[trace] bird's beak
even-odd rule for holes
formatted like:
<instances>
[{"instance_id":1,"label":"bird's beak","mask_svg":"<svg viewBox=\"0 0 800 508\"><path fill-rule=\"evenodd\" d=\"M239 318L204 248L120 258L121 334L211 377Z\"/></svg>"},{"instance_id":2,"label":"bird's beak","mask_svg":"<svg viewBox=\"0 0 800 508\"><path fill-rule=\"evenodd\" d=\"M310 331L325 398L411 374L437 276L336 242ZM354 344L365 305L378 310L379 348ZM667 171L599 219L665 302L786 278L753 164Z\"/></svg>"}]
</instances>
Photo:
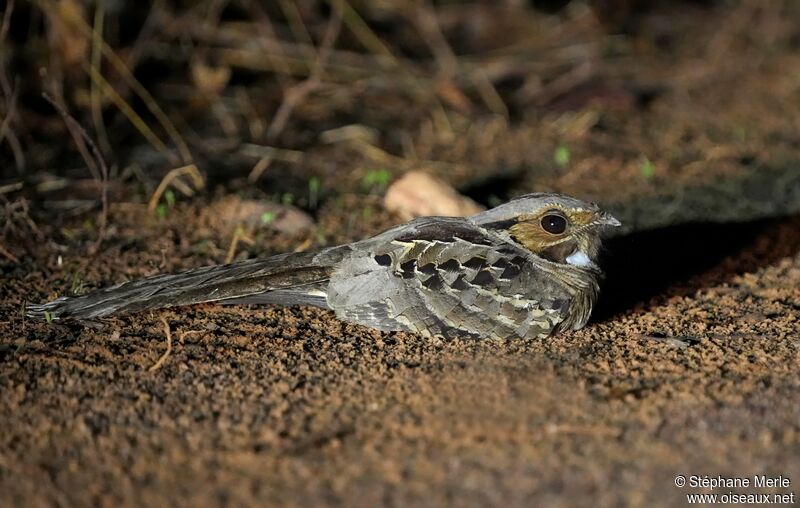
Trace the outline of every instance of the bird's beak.
<instances>
[{"instance_id":1,"label":"bird's beak","mask_svg":"<svg viewBox=\"0 0 800 508\"><path fill-rule=\"evenodd\" d=\"M622 224L620 221L610 214L606 212L600 212L597 219L596 223L604 226L617 227L621 226Z\"/></svg>"}]
</instances>

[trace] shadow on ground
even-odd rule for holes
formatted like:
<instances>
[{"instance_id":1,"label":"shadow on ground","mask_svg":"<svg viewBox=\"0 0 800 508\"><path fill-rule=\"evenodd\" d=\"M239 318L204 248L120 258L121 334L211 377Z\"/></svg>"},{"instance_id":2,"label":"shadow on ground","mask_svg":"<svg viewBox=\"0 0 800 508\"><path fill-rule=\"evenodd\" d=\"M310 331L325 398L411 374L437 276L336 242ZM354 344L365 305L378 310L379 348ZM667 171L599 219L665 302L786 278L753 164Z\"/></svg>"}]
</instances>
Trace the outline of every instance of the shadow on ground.
<instances>
[{"instance_id":1,"label":"shadow on ground","mask_svg":"<svg viewBox=\"0 0 800 508\"><path fill-rule=\"evenodd\" d=\"M671 296L689 294L703 287L724 281L737 274L756 270L800 251L800 237L797 233L799 217L725 224L713 223L698 223L684 224L635 233L607 240L601 264L606 274L600 299L593 314L592 322L607 321L640 303L645 303L659 295ZM756 254L749 249L746 256L741 255L743 251L754 245Z\"/></svg>"}]
</instances>

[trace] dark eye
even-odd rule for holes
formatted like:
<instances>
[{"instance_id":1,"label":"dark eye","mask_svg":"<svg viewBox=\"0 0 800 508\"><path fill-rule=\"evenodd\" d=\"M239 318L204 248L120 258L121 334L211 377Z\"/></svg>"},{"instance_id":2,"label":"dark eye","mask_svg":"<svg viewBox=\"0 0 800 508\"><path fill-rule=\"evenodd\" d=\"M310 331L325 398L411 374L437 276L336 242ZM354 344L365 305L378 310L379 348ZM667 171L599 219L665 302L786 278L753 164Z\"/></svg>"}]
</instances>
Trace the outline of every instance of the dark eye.
<instances>
[{"instance_id":1,"label":"dark eye","mask_svg":"<svg viewBox=\"0 0 800 508\"><path fill-rule=\"evenodd\" d=\"M559 234L564 233L567 227L567 221L563 216L553 214L549 214L544 216L541 220L541 225L543 229L549 233L554 234Z\"/></svg>"}]
</instances>

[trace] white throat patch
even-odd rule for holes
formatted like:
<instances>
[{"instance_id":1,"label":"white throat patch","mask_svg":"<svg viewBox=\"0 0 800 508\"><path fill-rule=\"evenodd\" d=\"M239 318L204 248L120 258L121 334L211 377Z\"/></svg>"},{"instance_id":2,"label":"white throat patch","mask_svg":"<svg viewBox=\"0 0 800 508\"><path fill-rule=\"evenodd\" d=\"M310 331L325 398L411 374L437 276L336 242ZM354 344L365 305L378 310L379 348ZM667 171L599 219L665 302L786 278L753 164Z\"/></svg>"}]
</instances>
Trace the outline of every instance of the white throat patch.
<instances>
[{"instance_id":1,"label":"white throat patch","mask_svg":"<svg viewBox=\"0 0 800 508\"><path fill-rule=\"evenodd\" d=\"M582 267L586 267L593 266L593 263L584 251L576 251L570 255L565 259L567 263L575 266Z\"/></svg>"}]
</instances>

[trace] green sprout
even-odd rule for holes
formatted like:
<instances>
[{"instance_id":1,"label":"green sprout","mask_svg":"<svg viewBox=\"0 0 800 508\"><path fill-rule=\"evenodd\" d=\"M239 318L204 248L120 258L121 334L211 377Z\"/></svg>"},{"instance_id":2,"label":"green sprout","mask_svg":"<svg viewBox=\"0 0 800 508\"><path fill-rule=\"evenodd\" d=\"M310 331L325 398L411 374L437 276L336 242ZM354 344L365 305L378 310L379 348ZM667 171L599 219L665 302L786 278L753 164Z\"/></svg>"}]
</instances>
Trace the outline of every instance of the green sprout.
<instances>
[{"instance_id":1,"label":"green sprout","mask_svg":"<svg viewBox=\"0 0 800 508\"><path fill-rule=\"evenodd\" d=\"M376 190L382 192L387 188L391 178L390 172L386 169L375 169L367 172L364 176L362 182L364 186L372 190Z\"/></svg>"},{"instance_id":2,"label":"green sprout","mask_svg":"<svg viewBox=\"0 0 800 508\"><path fill-rule=\"evenodd\" d=\"M77 271L73 275L73 277L70 292L74 295L79 295L83 293L85 288L83 281L79 275Z\"/></svg>"},{"instance_id":3,"label":"green sprout","mask_svg":"<svg viewBox=\"0 0 800 508\"><path fill-rule=\"evenodd\" d=\"M52 313L48 311L44 311L44 317L46 322L48 323L52 323L54 319L54 317Z\"/></svg>"},{"instance_id":4,"label":"green sprout","mask_svg":"<svg viewBox=\"0 0 800 508\"><path fill-rule=\"evenodd\" d=\"M173 191L168 189L164 192L163 196L164 202L158 204L156 208L156 214L158 218L162 220L166 218L168 213L168 210L174 206L176 202L176 197Z\"/></svg>"},{"instance_id":5,"label":"green sprout","mask_svg":"<svg viewBox=\"0 0 800 508\"><path fill-rule=\"evenodd\" d=\"M158 218L162 220L166 218L167 214L167 207L165 204L161 203L156 208L156 213Z\"/></svg>"},{"instance_id":6,"label":"green sprout","mask_svg":"<svg viewBox=\"0 0 800 508\"><path fill-rule=\"evenodd\" d=\"M286 192L288 193L284 193L281 197L281 203L286 206L292 205L294 203L295 199L294 195L291 193Z\"/></svg>"},{"instance_id":7,"label":"green sprout","mask_svg":"<svg viewBox=\"0 0 800 508\"><path fill-rule=\"evenodd\" d=\"M320 179L315 176L310 178L308 182L309 198L309 208L316 208L318 204L318 198L321 185Z\"/></svg>"},{"instance_id":8,"label":"green sprout","mask_svg":"<svg viewBox=\"0 0 800 508\"><path fill-rule=\"evenodd\" d=\"M275 218L275 213L271 211L267 211L267 212L262 213L260 217L261 223L264 225L270 224Z\"/></svg>"},{"instance_id":9,"label":"green sprout","mask_svg":"<svg viewBox=\"0 0 800 508\"><path fill-rule=\"evenodd\" d=\"M555 150L553 155L553 159L556 164L562 167L566 167L570 162L571 156L569 148L563 145L559 145Z\"/></svg>"},{"instance_id":10,"label":"green sprout","mask_svg":"<svg viewBox=\"0 0 800 508\"><path fill-rule=\"evenodd\" d=\"M640 163L640 173L645 179L649 179L653 177L655 173L656 169L655 165L645 156L642 159Z\"/></svg>"}]
</instances>

